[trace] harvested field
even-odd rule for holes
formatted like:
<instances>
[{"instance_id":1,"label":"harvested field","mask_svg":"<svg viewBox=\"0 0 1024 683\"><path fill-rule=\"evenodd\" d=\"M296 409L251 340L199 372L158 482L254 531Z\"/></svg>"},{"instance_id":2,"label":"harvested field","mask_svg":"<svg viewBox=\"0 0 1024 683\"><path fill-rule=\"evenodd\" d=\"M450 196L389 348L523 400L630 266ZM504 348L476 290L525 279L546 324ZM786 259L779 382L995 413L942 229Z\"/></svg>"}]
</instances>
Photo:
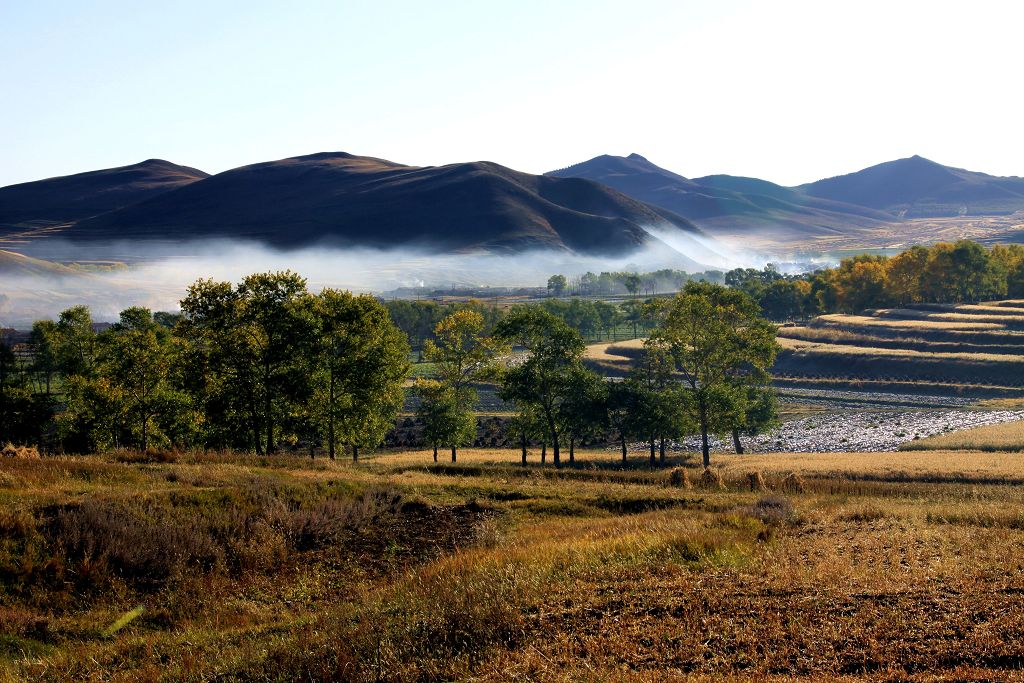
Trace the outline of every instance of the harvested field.
<instances>
[{"instance_id":1,"label":"harvested field","mask_svg":"<svg viewBox=\"0 0 1024 683\"><path fill-rule=\"evenodd\" d=\"M1019 452L1024 450L1024 422L1016 421L1006 423L989 425L957 432L943 434L902 444L900 450L953 450Z\"/></svg>"},{"instance_id":2,"label":"harvested field","mask_svg":"<svg viewBox=\"0 0 1024 683\"><path fill-rule=\"evenodd\" d=\"M919 306L872 311L870 315L831 314L818 317L805 326L781 327L778 340L783 349L773 370L788 381L821 379L846 380L852 385L858 382L898 382L948 386L952 395L964 394L970 387L989 386L1005 396L1012 396L1015 389L1024 385L1024 334L1018 329L1024 322L1014 306L1000 306L1004 301L983 305Z\"/></svg>"},{"instance_id":3,"label":"harvested field","mask_svg":"<svg viewBox=\"0 0 1024 683\"><path fill-rule=\"evenodd\" d=\"M370 455L358 465L284 457L181 454L164 463L147 463L123 454L77 458L0 460L4 512L0 516L0 568L34 578L0 583L0 680L82 681L191 680L507 681L832 680L1019 680L1024 655L1024 561L1019 550L1024 544L1024 465L1015 454L961 452L789 454L714 457L725 487L704 487L692 454L672 454L665 468L649 468L636 456L624 467L613 452L587 451L563 469L519 464L516 451L463 450L460 464L433 465L426 450ZM48 583L50 538L68 533L82 508L146 505L148 523L171 529L178 508L200 522L169 536L137 536L139 547L178 542L181 571L150 585L74 558L79 583ZM270 508L289 524L241 524ZM241 566L198 562L217 547ZM324 500L334 500L333 515L310 515ZM88 589L95 578L112 582L105 591ZM60 526L42 523L57 514Z\"/></svg>"}]
</instances>

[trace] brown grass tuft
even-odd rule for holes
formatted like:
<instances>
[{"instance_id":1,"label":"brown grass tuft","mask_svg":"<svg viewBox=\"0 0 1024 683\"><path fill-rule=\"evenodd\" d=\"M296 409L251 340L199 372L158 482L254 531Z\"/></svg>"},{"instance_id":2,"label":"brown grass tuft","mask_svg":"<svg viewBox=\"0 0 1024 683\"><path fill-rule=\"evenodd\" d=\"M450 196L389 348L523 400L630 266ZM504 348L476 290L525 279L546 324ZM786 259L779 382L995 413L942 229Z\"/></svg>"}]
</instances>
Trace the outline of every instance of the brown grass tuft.
<instances>
[{"instance_id":1,"label":"brown grass tuft","mask_svg":"<svg viewBox=\"0 0 1024 683\"><path fill-rule=\"evenodd\" d=\"M760 471L754 471L747 475L748 484L750 491L755 492L763 491L767 490L767 485Z\"/></svg>"}]
</instances>

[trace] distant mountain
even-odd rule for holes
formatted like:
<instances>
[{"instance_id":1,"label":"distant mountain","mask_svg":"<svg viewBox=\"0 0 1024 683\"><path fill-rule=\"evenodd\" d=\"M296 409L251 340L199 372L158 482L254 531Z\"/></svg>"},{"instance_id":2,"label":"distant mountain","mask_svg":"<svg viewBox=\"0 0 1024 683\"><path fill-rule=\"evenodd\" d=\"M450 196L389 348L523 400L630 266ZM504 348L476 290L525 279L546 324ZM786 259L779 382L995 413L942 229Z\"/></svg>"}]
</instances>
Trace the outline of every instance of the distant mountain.
<instances>
[{"instance_id":1,"label":"distant mountain","mask_svg":"<svg viewBox=\"0 0 1024 683\"><path fill-rule=\"evenodd\" d=\"M796 190L758 179L724 175L690 179L657 166L638 154L632 154L627 157L603 155L582 163L545 174L552 177L588 179L605 184L639 200L671 211L693 221L714 235L737 235L770 229L777 239L826 235L852 228L858 229L878 226L890 221L892 217L873 209L810 196Z\"/></svg>"},{"instance_id":2,"label":"distant mountain","mask_svg":"<svg viewBox=\"0 0 1024 683\"><path fill-rule=\"evenodd\" d=\"M518 252L533 248L566 250L579 253L621 255L640 246L660 243L647 229L673 237L699 237L702 233L692 223L666 210L650 206L589 180L552 178L521 173L490 162L461 163L437 167L416 167L338 152L316 154L246 166L208 177L127 207L77 223L60 235L75 240L175 240L214 237L251 239L282 247L322 244L398 247L418 246L428 250Z\"/></svg>"},{"instance_id":3,"label":"distant mountain","mask_svg":"<svg viewBox=\"0 0 1024 683\"><path fill-rule=\"evenodd\" d=\"M852 173L802 185L798 189L808 195L835 201L852 203L883 210L902 217L936 217L966 215L995 215L1012 213L1024 209L1024 177L999 177L941 165L919 156L887 162Z\"/></svg>"},{"instance_id":4,"label":"distant mountain","mask_svg":"<svg viewBox=\"0 0 1024 683\"><path fill-rule=\"evenodd\" d=\"M8 186L0 188L0 235L24 228L74 222L122 208L208 177L205 172L157 159L151 159L134 165L95 171Z\"/></svg>"}]
</instances>

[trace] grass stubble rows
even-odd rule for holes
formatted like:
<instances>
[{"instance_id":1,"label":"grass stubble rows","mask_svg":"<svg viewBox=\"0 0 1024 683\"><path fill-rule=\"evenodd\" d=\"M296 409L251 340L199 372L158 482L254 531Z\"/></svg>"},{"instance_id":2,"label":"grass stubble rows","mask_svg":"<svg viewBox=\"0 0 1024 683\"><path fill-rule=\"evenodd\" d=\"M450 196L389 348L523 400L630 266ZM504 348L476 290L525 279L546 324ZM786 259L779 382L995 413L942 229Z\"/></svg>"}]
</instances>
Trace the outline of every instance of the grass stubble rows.
<instances>
[{"instance_id":1,"label":"grass stubble rows","mask_svg":"<svg viewBox=\"0 0 1024 683\"><path fill-rule=\"evenodd\" d=\"M460 463L435 465L424 452L382 454L357 465L276 457L174 455L154 459L115 454L82 458L0 461L0 573L0 678L7 680L609 680L1017 680L1024 662L1024 521L1021 504L1024 469L1014 454L934 453L720 456L725 489L670 486L670 468L621 467L612 452L588 451L568 467L519 466L509 451L465 450ZM671 462L699 482L699 471L685 456ZM749 490L752 472L759 472L770 490ZM802 491L782 486L790 471L802 478Z\"/></svg>"}]
</instances>

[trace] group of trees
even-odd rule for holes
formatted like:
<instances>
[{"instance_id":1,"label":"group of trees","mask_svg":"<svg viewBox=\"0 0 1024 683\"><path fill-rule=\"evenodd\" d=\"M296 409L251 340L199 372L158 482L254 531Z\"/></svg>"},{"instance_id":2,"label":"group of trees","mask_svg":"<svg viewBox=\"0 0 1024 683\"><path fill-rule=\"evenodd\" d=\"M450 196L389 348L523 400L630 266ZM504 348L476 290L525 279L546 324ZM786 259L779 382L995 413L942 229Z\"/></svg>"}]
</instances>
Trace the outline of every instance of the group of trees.
<instances>
[{"instance_id":1,"label":"group of trees","mask_svg":"<svg viewBox=\"0 0 1024 683\"><path fill-rule=\"evenodd\" d=\"M236 288L227 282L196 281L181 302L181 315L155 314L143 308L126 309L117 323L98 333L85 306L66 310L57 321L36 322L30 338L31 359L7 375L0 387L4 402L18 403L18 409L0 411L7 417L2 438L44 443L44 432L52 428L62 448L84 453L109 447L194 446L243 449L262 454L275 451L281 443L321 442L333 458L338 447L349 446L355 458L361 445L376 446L393 423L404 401L402 386L408 373L408 343L377 299L328 289L311 295L302 277L288 271L247 276Z\"/></svg>"},{"instance_id":2,"label":"group of trees","mask_svg":"<svg viewBox=\"0 0 1024 683\"><path fill-rule=\"evenodd\" d=\"M577 295L587 296L632 295L642 294L651 295L658 293L677 292L687 281L703 281L721 284L724 276L723 272L713 270L694 274L672 269L661 269L643 273L629 271L593 273L589 272L569 278L559 273L548 278L547 289L552 296Z\"/></svg>"},{"instance_id":3,"label":"group of trees","mask_svg":"<svg viewBox=\"0 0 1024 683\"><path fill-rule=\"evenodd\" d=\"M768 373L777 352L774 327L762 318L755 303L741 291L711 284L691 282L675 297L652 310L661 320L645 346L645 352L628 378L619 382L605 381L583 364L584 340L576 330L542 306L515 307L496 325L492 336L484 336L482 320L468 312L453 315L438 325L438 344L431 344L425 352L438 366L439 380L420 380L415 388L420 401L418 412L436 459L438 445L451 446L453 462L457 447L469 442L474 395L466 390L472 382L487 378L499 384L501 397L516 407L514 429L520 437L523 463L527 456L527 442L537 440L552 448L553 462L559 466L563 449L567 444L570 463L574 460L576 443L614 431L620 440L623 460L627 457L627 442L635 439L649 442L651 464L656 462L657 443L664 462L666 440L700 431L704 463L709 464L709 434L731 432L740 451L740 433L758 433L774 424L775 406Z\"/></svg>"},{"instance_id":4,"label":"group of trees","mask_svg":"<svg viewBox=\"0 0 1024 683\"><path fill-rule=\"evenodd\" d=\"M838 266L800 275L783 275L770 265L764 269L735 269L725 274L726 284L744 291L756 301L769 319L779 321L810 317L821 313L849 312L919 303L960 303L1007 297L1024 297L1024 245L997 245L988 249L975 242L963 240L955 243L940 243L930 247L916 246L891 257L865 254L843 259Z\"/></svg>"},{"instance_id":5,"label":"group of trees","mask_svg":"<svg viewBox=\"0 0 1024 683\"><path fill-rule=\"evenodd\" d=\"M129 307L116 323L100 330L84 306L69 308L55 321L37 321L27 344L30 353L18 360L9 345L0 345L0 439L53 445L53 438L65 450L85 453L110 448L163 446L233 448L264 454L301 443L323 447L332 459L346 446L357 459L360 448L379 445L404 404L410 345L390 310L375 298L328 289L313 295L299 275L287 271L251 275L238 284L200 279L189 288L177 315ZM653 463L659 441L663 461L666 440L699 431L704 435L704 460L708 461L708 434L725 433L754 433L771 425L775 411L766 375L775 357L774 328L759 316L756 304L739 289L690 281L676 298L631 302L652 332L635 370L622 381L607 381L584 365L583 308L608 327L621 320L617 307L579 299L516 306L500 316L473 305L453 308L423 335L422 354L434 370L432 379L419 379L412 388L425 441L434 450L450 448L453 462L459 447L473 442L476 431L477 384L497 383L500 397L516 407L512 428L521 443L524 462L528 442L540 442L558 465L567 446L570 462L579 443L616 433L626 457L626 441L649 441Z\"/></svg>"}]
</instances>

